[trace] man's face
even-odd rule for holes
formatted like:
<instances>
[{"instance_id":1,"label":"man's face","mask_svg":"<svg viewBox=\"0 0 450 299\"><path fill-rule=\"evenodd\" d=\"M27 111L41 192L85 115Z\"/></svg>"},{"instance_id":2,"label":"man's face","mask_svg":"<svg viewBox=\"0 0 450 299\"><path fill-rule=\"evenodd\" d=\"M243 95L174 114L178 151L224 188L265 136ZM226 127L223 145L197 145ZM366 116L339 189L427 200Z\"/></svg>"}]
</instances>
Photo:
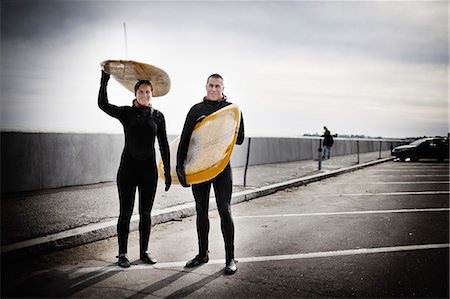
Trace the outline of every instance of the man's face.
<instances>
[{"instance_id":1,"label":"man's face","mask_svg":"<svg viewBox=\"0 0 450 299\"><path fill-rule=\"evenodd\" d=\"M206 99L213 101L218 101L222 99L223 95L224 86L223 85L223 80L219 78L209 78L206 86L207 94Z\"/></svg>"}]
</instances>

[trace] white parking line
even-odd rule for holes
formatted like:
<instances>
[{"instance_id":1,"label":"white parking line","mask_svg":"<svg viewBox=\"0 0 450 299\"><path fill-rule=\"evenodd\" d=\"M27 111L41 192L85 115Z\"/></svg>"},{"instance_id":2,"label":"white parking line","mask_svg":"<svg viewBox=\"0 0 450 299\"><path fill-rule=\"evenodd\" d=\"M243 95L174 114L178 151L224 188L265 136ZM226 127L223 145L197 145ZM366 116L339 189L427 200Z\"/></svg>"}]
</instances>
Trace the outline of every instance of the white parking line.
<instances>
[{"instance_id":1,"label":"white parking line","mask_svg":"<svg viewBox=\"0 0 450 299\"><path fill-rule=\"evenodd\" d=\"M415 191L408 191L406 192L385 192L387 193L380 192L366 193L362 193L344 194L346 193L337 194L335 195L342 196L379 196L377 195L384 196L397 196L402 195L400 196L409 195L435 195L446 194L450 194L450 191L419 191L413 192Z\"/></svg>"},{"instance_id":2,"label":"white parking line","mask_svg":"<svg viewBox=\"0 0 450 299\"><path fill-rule=\"evenodd\" d=\"M326 184L329 185L368 185L372 184L389 185L401 185L408 184L412 185L417 184L450 184L450 181L421 181L413 182L415 181L395 182L378 182L380 181L374 182L352 182L348 181L350 182L335 182L337 183L330 182Z\"/></svg>"},{"instance_id":3,"label":"white parking line","mask_svg":"<svg viewBox=\"0 0 450 299\"><path fill-rule=\"evenodd\" d=\"M361 211L353 211L331 212L304 213L290 214L282 214L260 215L253 215L237 216L233 216L234 219L262 218L269 218L292 217L317 216L323 216L346 215L371 214L399 213L403 213L424 212L437 212L450 211L450 208L428 208L424 209L409 209L387 210L383 210Z\"/></svg>"},{"instance_id":4,"label":"white parking line","mask_svg":"<svg viewBox=\"0 0 450 299\"><path fill-rule=\"evenodd\" d=\"M409 174L390 174L376 175L372 174L372 175L369 174L364 177L402 177L449 177L450 175L448 174L434 174L436 175L428 174L415 174L417 175Z\"/></svg>"},{"instance_id":5,"label":"white parking line","mask_svg":"<svg viewBox=\"0 0 450 299\"><path fill-rule=\"evenodd\" d=\"M444 164L446 165L404 165L402 166L398 165L391 167L381 167L373 168L373 170L379 169L383 170L400 169L417 169L421 170L426 169L447 169L449 168L448 164Z\"/></svg>"},{"instance_id":6,"label":"white parking line","mask_svg":"<svg viewBox=\"0 0 450 299\"><path fill-rule=\"evenodd\" d=\"M330 257L354 255L384 253L394 252L413 251L424 250L441 249L450 248L450 243L441 243L439 244L426 244L371 248L362 248L330 251L316 252L302 253L283 255L264 256L254 257L237 257L236 259L239 263L260 262L265 262L285 260L307 259L314 258ZM129 268L124 269L117 266L95 267L88 267L79 269L75 272L78 274L95 272L95 274L89 278L79 282L70 287L73 287L93 278L108 272L117 271L127 271L156 269L173 268L183 268L186 262L187 261L181 261L179 262L172 262L160 263L153 265L146 265L142 264L138 265L133 265ZM224 265L224 259L209 260L208 265Z\"/></svg>"},{"instance_id":7,"label":"white parking line","mask_svg":"<svg viewBox=\"0 0 450 299\"><path fill-rule=\"evenodd\" d=\"M377 169L376 168L372 169L367 169L367 172L382 172L386 171L393 172L416 172L419 170L415 169L404 169L394 168L390 169L386 168L385 169L381 168ZM449 172L449 170L448 168L444 168L434 169L426 168L428 169L424 169L424 171L429 172Z\"/></svg>"},{"instance_id":8,"label":"white parking line","mask_svg":"<svg viewBox=\"0 0 450 299\"><path fill-rule=\"evenodd\" d=\"M402 196L425 195L445 195L450 194L450 191L417 191L415 192L411 191L408 191L404 192L388 192L384 193L380 192L376 192L354 193L324 193L320 194L312 193L308 193L304 192L303 195L314 196L315 198L326 197L346 197L344 196L353 197L357 197L380 196Z\"/></svg>"},{"instance_id":9,"label":"white parking line","mask_svg":"<svg viewBox=\"0 0 450 299\"><path fill-rule=\"evenodd\" d=\"M344 250L330 251L321 252L305 253L296 254L288 255L284 255L261 257L256 257L242 258L236 259L240 262L251 262L272 261L302 259L340 256L353 255L368 254L381 253L394 252L409 251L424 250L435 249L450 248L450 243L444 243L442 244L428 244L418 245L396 246L389 247L369 248L364 248Z\"/></svg>"}]
</instances>

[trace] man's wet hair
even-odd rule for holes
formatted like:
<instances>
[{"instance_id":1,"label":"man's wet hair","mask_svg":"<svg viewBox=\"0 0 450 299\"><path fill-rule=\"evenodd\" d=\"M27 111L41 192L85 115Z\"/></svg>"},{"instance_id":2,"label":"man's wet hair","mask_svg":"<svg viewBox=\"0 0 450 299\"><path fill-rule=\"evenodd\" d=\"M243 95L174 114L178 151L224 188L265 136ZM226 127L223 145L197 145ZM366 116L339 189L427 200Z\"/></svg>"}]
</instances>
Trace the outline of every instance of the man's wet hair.
<instances>
[{"instance_id":1,"label":"man's wet hair","mask_svg":"<svg viewBox=\"0 0 450 299\"><path fill-rule=\"evenodd\" d=\"M223 82L223 77L220 75L216 73L213 73L215 74L211 74L207 79L207 83L208 82L210 78L221 79Z\"/></svg>"}]
</instances>

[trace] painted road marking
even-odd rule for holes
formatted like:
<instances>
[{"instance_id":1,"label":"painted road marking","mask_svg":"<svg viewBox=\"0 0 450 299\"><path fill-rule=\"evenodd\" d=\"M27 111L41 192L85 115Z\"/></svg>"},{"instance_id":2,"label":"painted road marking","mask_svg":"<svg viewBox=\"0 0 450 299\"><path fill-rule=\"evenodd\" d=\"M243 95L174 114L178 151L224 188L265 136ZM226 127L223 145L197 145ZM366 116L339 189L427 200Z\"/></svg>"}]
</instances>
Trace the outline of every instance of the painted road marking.
<instances>
[{"instance_id":1,"label":"painted road marking","mask_svg":"<svg viewBox=\"0 0 450 299\"><path fill-rule=\"evenodd\" d=\"M413 175L407 174L403 174L393 175L388 174L384 175L368 175L364 177L369 178L379 178L396 177L394 178L403 177L442 177L450 177L450 175L449 174L441 175L437 174L435 175L421 174Z\"/></svg>"},{"instance_id":2,"label":"painted road marking","mask_svg":"<svg viewBox=\"0 0 450 299\"><path fill-rule=\"evenodd\" d=\"M303 192L302 194L306 196L314 196L315 198L326 197L342 197L349 196L347 197L381 196L402 196L425 195L446 195L450 194L450 191L419 191L415 192L411 191L408 191L404 192L391 192L387 193L377 192L353 193L337 193L319 194L307 192Z\"/></svg>"},{"instance_id":3,"label":"painted road marking","mask_svg":"<svg viewBox=\"0 0 450 299\"><path fill-rule=\"evenodd\" d=\"M444 165L436 165L432 166L432 165L424 167L426 166L424 165L398 165L391 167L378 167L371 169L374 170L382 170L401 169L420 169L418 170L427 169L448 169L448 164Z\"/></svg>"},{"instance_id":4,"label":"painted road marking","mask_svg":"<svg viewBox=\"0 0 450 299\"><path fill-rule=\"evenodd\" d=\"M382 175L370 174L366 176L409 176L426 177L447 177L450 175L448 174L384 174Z\"/></svg>"},{"instance_id":5,"label":"painted road marking","mask_svg":"<svg viewBox=\"0 0 450 299\"><path fill-rule=\"evenodd\" d=\"M337 182L335 183L331 182L326 184L329 185L363 185L376 184L387 185L391 185L416 184L450 184L450 181L419 181L415 182L413 181L399 182L395 182L389 181L391 182Z\"/></svg>"},{"instance_id":6,"label":"painted road marking","mask_svg":"<svg viewBox=\"0 0 450 299\"><path fill-rule=\"evenodd\" d=\"M282 214L260 215L233 216L233 219L238 219L259 218L270 218L289 217L293 217L316 216L323 216L346 215L371 214L399 213L403 213L426 212L441 212L450 211L450 208L428 208L424 209L409 209L387 210L383 210L361 211L353 211L331 212L305 213L287 214Z\"/></svg>"},{"instance_id":7,"label":"painted road marking","mask_svg":"<svg viewBox=\"0 0 450 299\"><path fill-rule=\"evenodd\" d=\"M330 251L302 253L283 255L264 256L254 257L237 257L236 259L239 263L260 262L265 262L287 260L318 258L368 254L396 252L426 250L445 249L450 247L450 243L441 243L439 244L429 244L411 245L371 248L362 248ZM133 265L129 268L122 268L118 266L92 267L81 268L72 274L94 273L96 274L71 286L74 287L103 274L114 271L127 271L155 269L174 268L184 268L186 261L180 261L178 262L172 262L160 263L153 265L147 265L143 264L137 265ZM208 265L224 265L224 259L209 260Z\"/></svg>"},{"instance_id":8,"label":"painted road marking","mask_svg":"<svg viewBox=\"0 0 450 299\"><path fill-rule=\"evenodd\" d=\"M399 196L426 195L441 195L450 194L450 191L421 191L413 192L407 191L409 192L392 192L384 193L380 192L352 193L347 193L349 194L344 193L322 194L312 194L316 197L331 197L340 196L338 197L347 196Z\"/></svg>"},{"instance_id":9,"label":"painted road marking","mask_svg":"<svg viewBox=\"0 0 450 299\"><path fill-rule=\"evenodd\" d=\"M416 172L419 170L417 169L409 169L391 168L374 168L372 169L367 169L367 172L381 172L385 171L394 172ZM423 171L430 172L449 172L449 169L447 168L441 168L435 169L425 168L427 169L423 169Z\"/></svg>"},{"instance_id":10,"label":"painted road marking","mask_svg":"<svg viewBox=\"0 0 450 299\"><path fill-rule=\"evenodd\" d=\"M287 260L298 259L319 258L324 257L331 257L352 255L369 254L379 253L396 252L407 251L426 250L435 249L450 248L450 243L444 243L442 244L430 244L418 245L396 246L390 247L368 248L364 248L345 250L330 251L309 253L303 253L288 255L284 255L261 257L254 257L242 258L236 259L240 262L250 262L273 261Z\"/></svg>"},{"instance_id":11,"label":"painted road marking","mask_svg":"<svg viewBox=\"0 0 450 299\"><path fill-rule=\"evenodd\" d=\"M450 194L450 191L419 191L415 192L411 191L406 191L408 192L390 192L382 193L384 192L374 193L364 193L344 194L340 194L338 195L347 196L372 196L376 195L389 196L408 195L433 195L446 194Z\"/></svg>"}]
</instances>

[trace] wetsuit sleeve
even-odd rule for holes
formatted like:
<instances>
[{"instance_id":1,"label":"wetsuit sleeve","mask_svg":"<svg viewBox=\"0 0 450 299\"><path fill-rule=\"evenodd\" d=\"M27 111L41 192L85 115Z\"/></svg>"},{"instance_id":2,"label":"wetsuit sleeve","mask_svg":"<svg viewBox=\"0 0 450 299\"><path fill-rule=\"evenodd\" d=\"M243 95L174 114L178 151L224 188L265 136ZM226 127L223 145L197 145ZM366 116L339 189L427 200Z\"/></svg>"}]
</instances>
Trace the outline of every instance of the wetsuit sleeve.
<instances>
[{"instance_id":1,"label":"wetsuit sleeve","mask_svg":"<svg viewBox=\"0 0 450 299\"><path fill-rule=\"evenodd\" d=\"M196 119L194 109L194 107L189 111L184 124L177 152L177 163L176 167L179 168L184 169L184 163L186 159L190 140L192 133L196 123Z\"/></svg>"},{"instance_id":2,"label":"wetsuit sleeve","mask_svg":"<svg viewBox=\"0 0 450 299\"><path fill-rule=\"evenodd\" d=\"M242 113L241 112L241 117L240 124L238 132L237 141L236 139L236 144L241 145L243 143L245 135L244 128L244 122Z\"/></svg>"},{"instance_id":3,"label":"wetsuit sleeve","mask_svg":"<svg viewBox=\"0 0 450 299\"><path fill-rule=\"evenodd\" d=\"M105 83L102 77L98 98L98 104L99 108L109 115L116 118L120 119L120 120L124 118L125 113L126 113L124 108L122 107L118 107L109 103L107 93L107 79Z\"/></svg>"},{"instance_id":4,"label":"wetsuit sleeve","mask_svg":"<svg viewBox=\"0 0 450 299\"><path fill-rule=\"evenodd\" d=\"M171 175L170 174L170 153L168 141L167 137L165 121L164 116L162 113L158 112L160 119L158 126L157 136L161 155L164 166L164 172L166 177Z\"/></svg>"}]
</instances>

